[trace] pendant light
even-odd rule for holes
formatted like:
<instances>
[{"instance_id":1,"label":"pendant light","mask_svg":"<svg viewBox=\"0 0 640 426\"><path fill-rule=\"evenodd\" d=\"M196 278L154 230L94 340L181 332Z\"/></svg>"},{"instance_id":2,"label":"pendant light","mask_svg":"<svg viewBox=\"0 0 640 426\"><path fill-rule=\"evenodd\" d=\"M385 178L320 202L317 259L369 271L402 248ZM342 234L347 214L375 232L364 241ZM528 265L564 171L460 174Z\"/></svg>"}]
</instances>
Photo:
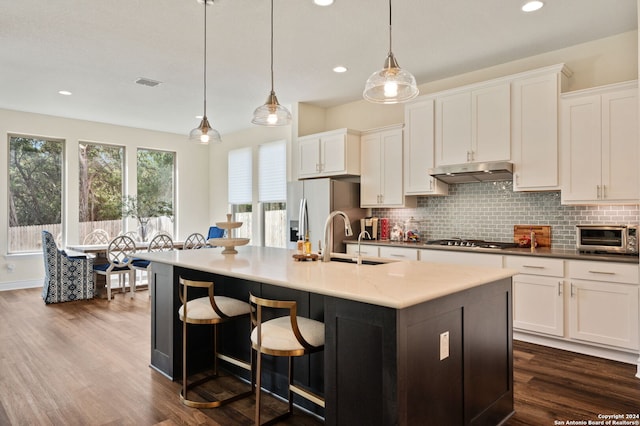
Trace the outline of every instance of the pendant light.
<instances>
[{"instance_id":1,"label":"pendant light","mask_svg":"<svg viewBox=\"0 0 640 426\"><path fill-rule=\"evenodd\" d=\"M392 52L392 41L391 0L389 0L389 51L387 59L385 61L383 69L372 74L366 82L363 94L364 99L373 103L392 104L404 102L414 98L418 95L419 91L414 76L410 73L400 68Z\"/></svg>"},{"instance_id":2,"label":"pendant light","mask_svg":"<svg viewBox=\"0 0 640 426\"><path fill-rule=\"evenodd\" d=\"M199 126L190 131L189 140L202 144L208 144L209 142L216 143L222 142L219 132L212 128L209 123L206 113L206 81L207 79L206 74L207 66L206 68L207 58L207 22L206 15L208 2L209 3L213 4L213 0L202 0L204 11L204 68L203 72L204 90L204 112Z\"/></svg>"},{"instance_id":3,"label":"pendant light","mask_svg":"<svg viewBox=\"0 0 640 426\"><path fill-rule=\"evenodd\" d=\"M252 122L254 124L266 126L279 126L290 125L292 117L290 112L284 107L280 105L276 96L274 89L273 53L273 0L271 0L271 75L271 91L265 104L257 108L254 112Z\"/></svg>"}]
</instances>

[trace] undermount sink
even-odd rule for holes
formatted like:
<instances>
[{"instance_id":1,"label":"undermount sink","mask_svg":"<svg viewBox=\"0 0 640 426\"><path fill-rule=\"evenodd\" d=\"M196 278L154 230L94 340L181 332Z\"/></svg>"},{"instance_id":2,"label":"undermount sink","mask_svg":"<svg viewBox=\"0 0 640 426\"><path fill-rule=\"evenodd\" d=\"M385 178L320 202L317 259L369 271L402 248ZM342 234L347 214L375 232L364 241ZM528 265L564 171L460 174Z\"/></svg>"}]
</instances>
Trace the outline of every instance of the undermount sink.
<instances>
[{"instance_id":1,"label":"undermount sink","mask_svg":"<svg viewBox=\"0 0 640 426\"><path fill-rule=\"evenodd\" d=\"M335 257L331 257L331 261L356 264L358 260L350 258ZM389 262L370 260L366 260L362 259L361 264L366 265L377 265L387 263Z\"/></svg>"}]
</instances>

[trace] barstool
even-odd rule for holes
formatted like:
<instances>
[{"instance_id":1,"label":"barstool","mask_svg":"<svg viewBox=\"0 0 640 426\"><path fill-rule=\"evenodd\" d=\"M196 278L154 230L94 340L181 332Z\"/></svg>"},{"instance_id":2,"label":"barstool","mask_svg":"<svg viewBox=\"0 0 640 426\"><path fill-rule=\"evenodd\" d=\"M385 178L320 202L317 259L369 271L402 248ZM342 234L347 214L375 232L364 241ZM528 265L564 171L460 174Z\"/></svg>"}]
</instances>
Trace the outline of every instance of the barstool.
<instances>
[{"instance_id":1,"label":"barstool","mask_svg":"<svg viewBox=\"0 0 640 426\"><path fill-rule=\"evenodd\" d=\"M261 355L284 356L288 357L288 411L270 420L264 424L271 424L292 414L293 410L293 392L324 408L325 403L323 398L305 389L293 384L293 357L300 356L319 351L324 350L324 323L297 315L297 302L291 301L271 300L257 297L250 293L250 297L252 329L251 336L252 349L256 351L256 368L253 380L256 384L256 405L255 424L260 425L261 368ZM263 308L288 309L288 315L275 318L263 322Z\"/></svg>"},{"instance_id":2,"label":"barstool","mask_svg":"<svg viewBox=\"0 0 640 426\"><path fill-rule=\"evenodd\" d=\"M190 407L199 408L214 408L253 394L253 387L249 391L237 394L222 400L208 401L195 401L188 398L187 392L198 386L218 377L218 358L245 369L251 372L251 364L238 359L218 352L218 324L239 318L248 316L251 308L249 304L243 301L228 297L214 295L214 283L207 281L194 281L180 277L179 282L182 287L180 294L181 306L178 311L179 317L183 324L183 341L182 349L183 365L182 378L183 384L180 396L182 403ZM213 374L188 384L187 367L187 324L208 324L213 325L214 363ZM188 291L189 287L198 288L206 288L209 295L191 300L188 299Z\"/></svg>"}]
</instances>

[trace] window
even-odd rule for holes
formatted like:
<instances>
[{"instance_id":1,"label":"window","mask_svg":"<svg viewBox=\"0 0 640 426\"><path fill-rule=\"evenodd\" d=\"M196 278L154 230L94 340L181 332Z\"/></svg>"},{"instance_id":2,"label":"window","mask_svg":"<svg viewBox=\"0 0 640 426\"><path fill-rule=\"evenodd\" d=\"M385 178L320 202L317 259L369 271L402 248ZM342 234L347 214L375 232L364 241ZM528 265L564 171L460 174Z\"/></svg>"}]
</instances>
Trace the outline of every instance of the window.
<instances>
[{"instance_id":1,"label":"window","mask_svg":"<svg viewBox=\"0 0 640 426\"><path fill-rule=\"evenodd\" d=\"M123 192L124 147L99 144L80 142L79 148L79 242L84 243L99 242L91 239L88 235L94 231L102 230L106 232L105 237L110 239L122 232L123 226L121 205Z\"/></svg>"},{"instance_id":2,"label":"window","mask_svg":"<svg viewBox=\"0 0 640 426\"><path fill-rule=\"evenodd\" d=\"M8 253L40 251L42 249L41 236L41 230L47 230L53 234L59 245L62 240L62 200L63 188L64 144L62 140L25 136L9 135L9 228Z\"/></svg>"},{"instance_id":3,"label":"window","mask_svg":"<svg viewBox=\"0 0 640 426\"><path fill-rule=\"evenodd\" d=\"M259 150L259 165L258 169L259 179L259 201L262 205L264 221L263 228L264 233L263 240L265 246L276 247L286 247L286 152L286 141L279 141L260 145Z\"/></svg>"},{"instance_id":4,"label":"window","mask_svg":"<svg viewBox=\"0 0 640 426\"><path fill-rule=\"evenodd\" d=\"M233 215L233 220L243 222L242 226L234 230L233 237L240 238L251 238L252 226L252 153L251 148L243 148L229 151L228 156L228 198L230 206L230 210Z\"/></svg>"},{"instance_id":5,"label":"window","mask_svg":"<svg viewBox=\"0 0 640 426\"><path fill-rule=\"evenodd\" d=\"M175 153L173 152L144 149L138 149L137 154L137 200L142 218L146 223L139 231L144 239L148 239L155 233L162 231L174 235L173 209L175 197Z\"/></svg>"}]
</instances>

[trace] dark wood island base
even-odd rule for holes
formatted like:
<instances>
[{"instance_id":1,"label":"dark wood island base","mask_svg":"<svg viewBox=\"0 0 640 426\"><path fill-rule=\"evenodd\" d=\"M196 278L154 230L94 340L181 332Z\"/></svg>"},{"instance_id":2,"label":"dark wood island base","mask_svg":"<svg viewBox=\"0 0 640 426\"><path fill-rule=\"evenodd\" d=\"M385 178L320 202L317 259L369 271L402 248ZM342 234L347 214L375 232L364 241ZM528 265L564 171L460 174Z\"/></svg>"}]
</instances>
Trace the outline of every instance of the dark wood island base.
<instances>
[{"instance_id":1,"label":"dark wood island base","mask_svg":"<svg viewBox=\"0 0 640 426\"><path fill-rule=\"evenodd\" d=\"M173 380L180 379L181 352L181 329L176 313L179 306L177 283L179 275L192 279L210 279L216 281L216 293L238 298L248 298L249 290L264 297L288 298L299 302L300 314L325 322L325 352L296 361L295 380L326 396L325 412L314 410L329 425L499 425L513 414L513 379L511 278L500 279L400 309L396 309L322 294L192 269L159 262L153 265L155 284L152 299L152 335L151 366ZM221 342L227 352L249 361L249 325L232 330L221 331ZM268 368L277 372L264 386L281 395L286 391L286 364L276 364ZM201 347L193 347L190 351L194 363L204 364L211 352L209 335L200 336Z\"/></svg>"}]
</instances>

